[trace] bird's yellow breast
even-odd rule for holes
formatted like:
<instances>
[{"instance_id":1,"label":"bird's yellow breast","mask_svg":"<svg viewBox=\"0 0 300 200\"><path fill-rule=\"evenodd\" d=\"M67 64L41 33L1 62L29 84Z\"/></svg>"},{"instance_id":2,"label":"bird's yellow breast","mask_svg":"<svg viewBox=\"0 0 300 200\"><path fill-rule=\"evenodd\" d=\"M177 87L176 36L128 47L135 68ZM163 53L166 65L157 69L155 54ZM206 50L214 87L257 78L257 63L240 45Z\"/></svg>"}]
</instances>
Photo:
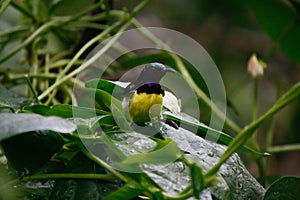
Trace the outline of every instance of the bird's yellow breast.
<instances>
[{"instance_id":1,"label":"bird's yellow breast","mask_svg":"<svg viewBox=\"0 0 300 200\"><path fill-rule=\"evenodd\" d=\"M140 94L134 93L132 97L131 98L129 106L129 112L132 119L135 123L140 124L150 121L151 118L155 117L159 117L161 112L163 99L163 95L161 94L156 94L138 93Z\"/></svg>"}]
</instances>

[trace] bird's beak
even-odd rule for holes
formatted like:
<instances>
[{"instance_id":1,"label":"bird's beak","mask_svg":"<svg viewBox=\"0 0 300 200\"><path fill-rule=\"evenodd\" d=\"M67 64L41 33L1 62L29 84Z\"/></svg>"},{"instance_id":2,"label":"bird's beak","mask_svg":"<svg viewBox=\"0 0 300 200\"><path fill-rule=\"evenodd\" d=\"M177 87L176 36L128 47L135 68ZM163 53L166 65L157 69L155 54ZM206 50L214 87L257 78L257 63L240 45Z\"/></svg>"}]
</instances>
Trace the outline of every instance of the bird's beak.
<instances>
[{"instance_id":1,"label":"bird's beak","mask_svg":"<svg viewBox=\"0 0 300 200\"><path fill-rule=\"evenodd\" d=\"M166 72L175 72L177 71L172 68L168 67L167 67L163 70Z\"/></svg>"}]
</instances>

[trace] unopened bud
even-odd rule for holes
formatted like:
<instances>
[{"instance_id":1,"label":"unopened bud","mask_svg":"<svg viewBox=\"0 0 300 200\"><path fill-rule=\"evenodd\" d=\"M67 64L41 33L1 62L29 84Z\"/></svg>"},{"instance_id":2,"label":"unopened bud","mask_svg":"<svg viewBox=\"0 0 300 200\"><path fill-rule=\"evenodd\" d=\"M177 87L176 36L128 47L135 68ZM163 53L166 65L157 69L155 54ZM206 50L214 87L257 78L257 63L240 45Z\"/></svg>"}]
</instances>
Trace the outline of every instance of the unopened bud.
<instances>
[{"instance_id":1,"label":"unopened bud","mask_svg":"<svg viewBox=\"0 0 300 200\"><path fill-rule=\"evenodd\" d=\"M262 76L264 73L264 69L266 66L266 64L264 62L257 59L256 54L252 54L252 55L249 60L248 63L248 72L252 77L253 78L257 78L255 77Z\"/></svg>"}]
</instances>

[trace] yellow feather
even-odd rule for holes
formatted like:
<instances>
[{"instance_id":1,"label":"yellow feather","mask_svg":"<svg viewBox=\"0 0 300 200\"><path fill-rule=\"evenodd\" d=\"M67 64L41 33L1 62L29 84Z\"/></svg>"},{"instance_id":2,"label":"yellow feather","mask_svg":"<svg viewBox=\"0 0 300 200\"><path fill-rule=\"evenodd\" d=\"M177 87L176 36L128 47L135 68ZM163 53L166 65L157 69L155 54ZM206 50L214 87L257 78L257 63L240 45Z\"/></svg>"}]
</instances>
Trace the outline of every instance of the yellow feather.
<instances>
[{"instance_id":1,"label":"yellow feather","mask_svg":"<svg viewBox=\"0 0 300 200\"><path fill-rule=\"evenodd\" d=\"M151 121L150 117L151 115L151 118L155 117L159 117L161 113L163 99L163 95L161 94L155 94L139 93L141 94L134 93L132 97L131 98L129 105L129 112L132 119L135 123L140 124L150 121Z\"/></svg>"}]
</instances>

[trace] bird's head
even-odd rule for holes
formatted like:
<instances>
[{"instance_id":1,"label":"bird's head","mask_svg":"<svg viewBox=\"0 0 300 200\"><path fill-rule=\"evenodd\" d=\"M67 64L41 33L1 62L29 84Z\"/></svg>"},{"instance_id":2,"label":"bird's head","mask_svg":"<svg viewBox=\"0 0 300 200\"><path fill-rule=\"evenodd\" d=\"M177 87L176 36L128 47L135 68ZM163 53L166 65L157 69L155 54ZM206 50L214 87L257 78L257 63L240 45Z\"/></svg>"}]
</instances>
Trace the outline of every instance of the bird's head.
<instances>
[{"instance_id":1,"label":"bird's head","mask_svg":"<svg viewBox=\"0 0 300 200\"><path fill-rule=\"evenodd\" d=\"M176 72L174 69L167 67L164 65L160 63L155 62L155 63L146 64L138 78L135 81L128 85L127 90L128 91L134 90L143 85L149 83L155 83L159 84L160 81L164 75L168 72Z\"/></svg>"}]
</instances>

